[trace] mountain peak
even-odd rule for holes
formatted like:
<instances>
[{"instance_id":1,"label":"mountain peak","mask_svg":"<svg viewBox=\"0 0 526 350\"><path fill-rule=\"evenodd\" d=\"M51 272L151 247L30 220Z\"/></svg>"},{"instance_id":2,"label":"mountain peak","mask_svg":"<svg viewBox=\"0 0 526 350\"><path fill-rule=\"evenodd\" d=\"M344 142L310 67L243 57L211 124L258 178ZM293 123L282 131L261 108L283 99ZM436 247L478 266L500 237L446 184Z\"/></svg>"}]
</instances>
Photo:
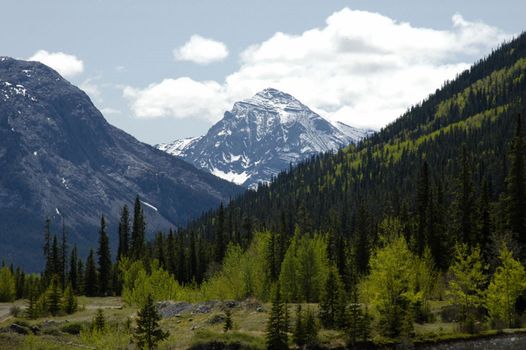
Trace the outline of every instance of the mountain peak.
<instances>
[{"instance_id":1,"label":"mountain peak","mask_svg":"<svg viewBox=\"0 0 526 350\"><path fill-rule=\"evenodd\" d=\"M270 99L283 98L295 100L295 98L289 94L274 88L267 88L263 90L262 90L253 97L257 97L265 99Z\"/></svg>"},{"instance_id":2,"label":"mountain peak","mask_svg":"<svg viewBox=\"0 0 526 350\"><path fill-rule=\"evenodd\" d=\"M171 154L179 156L198 167L224 179L253 188L261 182L268 182L271 178L289 167L291 163L297 163L318 153L332 151L351 143L355 143L369 134L369 132L347 126L347 128L334 126L291 95L273 88L268 88L259 92L252 97L235 103L232 110L225 113L225 117L210 128L207 134L198 138L178 140L170 144L157 145L158 148Z\"/></svg>"}]
</instances>

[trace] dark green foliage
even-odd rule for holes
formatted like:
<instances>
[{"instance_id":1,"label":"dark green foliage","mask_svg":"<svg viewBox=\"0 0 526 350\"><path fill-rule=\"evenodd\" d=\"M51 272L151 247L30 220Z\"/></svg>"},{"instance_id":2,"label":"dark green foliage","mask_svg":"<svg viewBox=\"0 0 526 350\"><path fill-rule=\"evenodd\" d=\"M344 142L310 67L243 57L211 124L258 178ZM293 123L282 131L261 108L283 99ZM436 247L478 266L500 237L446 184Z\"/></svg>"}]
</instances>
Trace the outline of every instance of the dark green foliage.
<instances>
[{"instance_id":1,"label":"dark green foliage","mask_svg":"<svg viewBox=\"0 0 526 350\"><path fill-rule=\"evenodd\" d=\"M526 162L525 158L526 146L523 134L521 115L517 118L515 135L512 140L509 159L509 172L506 178L506 199L507 209L506 211L509 228L523 246L523 248L526 243Z\"/></svg>"},{"instance_id":2,"label":"dark green foliage","mask_svg":"<svg viewBox=\"0 0 526 350\"><path fill-rule=\"evenodd\" d=\"M356 229L356 241L353 247L354 265L356 267L356 271L360 274L366 274L368 270L368 265L370 254L370 246L369 241L370 233L369 224L370 220L366 209L362 202L358 209Z\"/></svg>"},{"instance_id":3,"label":"dark green foliage","mask_svg":"<svg viewBox=\"0 0 526 350\"><path fill-rule=\"evenodd\" d=\"M85 281L85 274L84 265L82 259L78 259L77 269L78 279L78 289L75 293L80 294L84 293Z\"/></svg>"},{"instance_id":4,"label":"dark green foliage","mask_svg":"<svg viewBox=\"0 0 526 350\"><path fill-rule=\"evenodd\" d=\"M67 258L68 254L67 235L66 229L65 222L64 218L62 218L62 235L61 244L59 250L60 254L59 259L59 271L61 286L63 290L66 285L67 269Z\"/></svg>"},{"instance_id":5,"label":"dark green foliage","mask_svg":"<svg viewBox=\"0 0 526 350\"><path fill-rule=\"evenodd\" d=\"M45 266L43 276L44 276L44 280L49 282L51 280L53 265L51 254L51 235L50 220L51 219L47 218L45 223L44 234L44 238L43 253L45 260Z\"/></svg>"},{"instance_id":6,"label":"dark green foliage","mask_svg":"<svg viewBox=\"0 0 526 350\"><path fill-rule=\"evenodd\" d=\"M14 274L15 283L16 297L17 300L23 298L25 294L25 273L18 267L17 267Z\"/></svg>"},{"instance_id":7,"label":"dark green foliage","mask_svg":"<svg viewBox=\"0 0 526 350\"><path fill-rule=\"evenodd\" d=\"M491 193L490 195L489 182L485 178L482 185L480 200L479 221L478 229L477 240L480 246L483 259L486 264L490 261L491 250L491 246L492 240L491 235L494 229L493 222L491 214L490 201Z\"/></svg>"},{"instance_id":8,"label":"dark green foliage","mask_svg":"<svg viewBox=\"0 0 526 350\"><path fill-rule=\"evenodd\" d=\"M456 236L460 238L464 243L475 244L475 220L474 215L476 212L474 187L472 173L472 165L471 156L465 144L464 143L461 149L460 167L460 171L457 178L457 188L455 194L454 216L455 222L455 230Z\"/></svg>"},{"instance_id":9,"label":"dark green foliage","mask_svg":"<svg viewBox=\"0 0 526 350\"><path fill-rule=\"evenodd\" d=\"M74 313L77 309L78 305L77 299L74 293L74 291L71 285L67 285L69 286L65 289L63 298L62 309L66 314L70 314Z\"/></svg>"},{"instance_id":10,"label":"dark green foliage","mask_svg":"<svg viewBox=\"0 0 526 350\"><path fill-rule=\"evenodd\" d=\"M315 313L308 308L305 315L304 324L306 336L306 344L307 348L312 348L316 346L318 342L318 331L319 329L315 314Z\"/></svg>"},{"instance_id":11,"label":"dark green foliage","mask_svg":"<svg viewBox=\"0 0 526 350\"><path fill-rule=\"evenodd\" d=\"M100 295L105 296L110 293L111 271L112 265L110 249L108 236L106 230L106 223L103 215L101 218L101 224L99 234L99 247L97 251L98 259L98 276L99 282L98 286Z\"/></svg>"},{"instance_id":12,"label":"dark green foliage","mask_svg":"<svg viewBox=\"0 0 526 350\"><path fill-rule=\"evenodd\" d=\"M135 202L134 209L134 213L131 237L130 248L130 255L132 259L137 260L143 258L145 251L145 229L146 225L144 215L139 196L137 196Z\"/></svg>"},{"instance_id":13,"label":"dark green foliage","mask_svg":"<svg viewBox=\"0 0 526 350\"><path fill-rule=\"evenodd\" d=\"M315 314L309 309L303 313L301 304L297 304L295 325L293 331L293 339L295 344L300 348L314 348L318 343L318 326L316 320Z\"/></svg>"},{"instance_id":14,"label":"dark green foliage","mask_svg":"<svg viewBox=\"0 0 526 350\"><path fill-rule=\"evenodd\" d=\"M96 296L99 290L98 285L97 271L94 258L94 253L91 249L86 262L86 266L84 278L84 294L87 296Z\"/></svg>"},{"instance_id":15,"label":"dark green foliage","mask_svg":"<svg viewBox=\"0 0 526 350\"><path fill-rule=\"evenodd\" d=\"M221 262L224 257L226 251L225 234L224 230L225 226L225 220L223 203L221 203L220 207L218 212L217 221L215 225L215 254L214 254L216 262Z\"/></svg>"},{"instance_id":16,"label":"dark green foliage","mask_svg":"<svg viewBox=\"0 0 526 350\"><path fill-rule=\"evenodd\" d=\"M130 228L129 211L128 206L124 205L122 209L118 229L118 237L119 239L117 255L117 260L119 260L123 257L128 257L129 251Z\"/></svg>"},{"instance_id":17,"label":"dark green foliage","mask_svg":"<svg viewBox=\"0 0 526 350\"><path fill-rule=\"evenodd\" d=\"M232 317L230 309L227 308L225 311L225 320L223 330L225 333L233 329L233 324Z\"/></svg>"},{"instance_id":18,"label":"dark green foliage","mask_svg":"<svg viewBox=\"0 0 526 350\"><path fill-rule=\"evenodd\" d=\"M58 275L52 276L51 282L45 294L45 303L46 311L53 316L55 316L59 314L62 308L61 302L62 296L62 290L60 284L60 279Z\"/></svg>"},{"instance_id":19,"label":"dark green foliage","mask_svg":"<svg viewBox=\"0 0 526 350\"><path fill-rule=\"evenodd\" d=\"M367 342L369 334L368 329L369 325L368 320L368 316L362 312L362 308L359 302L359 298L358 288L354 284L350 291L350 302L348 312L348 325L347 329L348 337L348 341L351 348L360 343Z\"/></svg>"},{"instance_id":20,"label":"dark green foliage","mask_svg":"<svg viewBox=\"0 0 526 350\"><path fill-rule=\"evenodd\" d=\"M428 223L431 218L428 218L430 202L430 176L428 163L424 161L420 171L419 178L417 185L416 203L417 221L416 252L420 257L423 254L429 234L428 229Z\"/></svg>"},{"instance_id":21,"label":"dark green foliage","mask_svg":"<svg viewBox=\"0 0 526 350\"><path fill-rule=\"evenodd\" d=\"M38 302L39 294L39 289L36 283L31 283L28 289L29 289L28 295L27 298L28 299L27 303L27 307L25 311L26 313L26 317L30 319L35 319L39 317L41 310L39 309Z\"/></svg>"},{"instance_id":22,"label":"dark green foliage","mask_svg":"<svg viewBox=\"0 0 526 350\"><path fill-rule=\"evenodd\" d=\"M80 292L80 287L79 270L78 266L79 262L77 252L77 246L75 245L71 252L70 259L69 269L68 282L71 286L75 294Z\"/></svg>"},{"instance_id":23,"label":"dark green foliage","mask_svg":"<svg viewBox=\"0 0 526 350\"><path fill-rule=\"evenodd\" d=\"M83 329L83 324L81 323L69 323L61 327L61 331L68 334L75 335L79 335L80 333Z\"/></svg>"},{"instance_id":24,"label":"dark green foliage","mask_svg":"<svg viewBox=\"0 0 526 350\"><path fill-rule=\"evenodd\" d=\"M160 328L158 323L161 318L152 299L151 295L149 295L145 304L138 312L137 325L134 335L135 342L140 349L154 349L159 342L165 339L169 336L168 332L164 331Z\"/></svg>"},{"instance_id":25,"label":"dark green foliage","mask_svg":"<svg viewBox=\"0 0 526 350\"><path fill-rule=\"evenodd\" d=\"M298 304L296 308L296 316L295 323L293 331L293 340L296 345L300 348L301 348L306 344L307 340L307 336L305 327L304 322L304 316L302 310L302 305Z\"/></svg>"},{"instance_id":26,"label":"dark green foliage","mask_svg":"<svg viewBox=\"0 0 526 350\"><path fill-rule=\"evenodd\" d=\"M344 328L346 325L346 306L345 295L340 277L335 267L331 265L326 281L323 292L321 296L320 305L319 316L322 326L328 329Z\"/></svg>"},{"instance_id":27,"label":"dark green foliage","mask_svg":"<svg viewBox=\"0 0 526 350\"><path fill-rule=\"evenodd\" d=\"M288 338L287 331L288 327L285 315L285 305L282 299L279 285L278 283L273 287L272 307L268 322L267 321L266 338L266 345L268 350L277 350L288 349Z\"/></svg>"},{"instance_id":28,"label":"dark green foliage","mask_svg":"<svg viewBox=\"0 0 526 350\"><path fill-rule=\"evenodd\" d=\"M106 320L102 309L97 309L96 315L95 316L92 321L92 329L97 332L105 332L106 328Z\"/></svg>"}]
</instances>

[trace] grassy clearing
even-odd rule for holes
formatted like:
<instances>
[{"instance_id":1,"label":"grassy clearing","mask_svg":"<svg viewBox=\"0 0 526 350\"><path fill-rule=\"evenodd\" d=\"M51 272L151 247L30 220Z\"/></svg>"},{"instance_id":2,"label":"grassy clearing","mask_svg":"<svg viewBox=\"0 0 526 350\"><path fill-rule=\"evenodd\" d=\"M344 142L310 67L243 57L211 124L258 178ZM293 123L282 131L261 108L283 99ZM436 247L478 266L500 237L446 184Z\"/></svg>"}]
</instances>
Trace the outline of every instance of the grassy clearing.
<instances>
[{"instance_id":1,"label":"grassy clearing","mask_svg":"<svg viewBox=\"0 0 526 350\"><path fill-rule=\"evenodd\" d=\"M135 325L136 308L125 306L120 297L94 298L80 297L79 302L81 310L72 315L42 318L35 320L18 319L11 317L0 322L0 328L9 327L13 322L29 327L37 325L42 329L39 335L21 335L9 332L0 333L0 350L71 349L134 349L131 334ZM201 344L216 342L240 344L241 349L265 349L265 331L268 315L266 310L270 310L270 304L264 304L259 312L255 308L240 306L232 309L232 317L234 324L234 330L227 333L223 333L223 320L224 314L220 307L216 307L209 313L187 313L161 320L161 327L170 332L170 337L158 347L163 350L184 349ZM432 301L430 307L436 319L434 323L415 324L415 342L432 342L453 339L466 339L488 335L496 334L496 331L486 331L479 335L460 334L457 324L444 322L440 319L439 312L446 302ZM325 330L321 330L319 334L320 343L324 349L345 347L346 338L344 332ZM89 331L91 322L98 308L103 309L107 324L107 331L103 333ZM289 316L294 317L295 305L289 305ZM317 312L317 305L311 304L302 306ZM375 340L380 343L389 344L390 340L380 339L375 336ZM9 310L11 304L1 304L3 310ZM16 305L23 308L24 303L19 301Z\"/></svg>"}]
</instances>

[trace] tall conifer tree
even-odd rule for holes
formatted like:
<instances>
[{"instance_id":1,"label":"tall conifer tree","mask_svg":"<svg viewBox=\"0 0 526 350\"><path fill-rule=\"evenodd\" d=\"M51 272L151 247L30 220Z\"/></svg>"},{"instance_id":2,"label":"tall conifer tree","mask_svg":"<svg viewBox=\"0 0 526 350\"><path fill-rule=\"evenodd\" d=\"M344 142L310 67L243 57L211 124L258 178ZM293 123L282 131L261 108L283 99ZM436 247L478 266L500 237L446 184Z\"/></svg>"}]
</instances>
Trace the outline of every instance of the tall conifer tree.
<instances>
[{"instance_id":1,"label":"tall conifer tree","mask_svg":"<svg viewBox=\"0 0 526 350\"><path fill-rule=\"evenodd\" d=\"M143 258L145 251L145 225L144 214L139 196L137 196L135 201L134 210L134 214L132 230L131 239L131 255L132 259L137 260Z\"/></svg>"},{"instance_id":2,"label":"tall conifer tree","mask_svg":"<svg viewBox=\"0 0 526 350\"><path fill-rule=\"evenodd\" d=\"M101 219L99 235L99 247L97 251L98 259L99 293L104 296L110 292L111 280L111 268L112 266L110 249L109 244L109 239L107 234L106 223L104 216L102 216Z\"/></svg>"},{"instance_id":3,"label":"tall conifer tree","mask_svg":"<svg viewBox=\"0 0 526 350\"><path fill-rule=\"evenodd\" d=\"M94 254L93 250L91 250L86 261L85 273L84 278L84 292L86 296L96 296L98 291L97 276L97 271L95 263Z\"/></svg>"},{"instance_id":4,"label":"tall conifer tree","mask_svg":"<svg viewBox=\"0 0 526 350\"><path fill-rule=\"evenodd\" d=\"M129 242L130 230L129 213L128 206L124 205L122 209L118 228L119 240L117 259L118 262L122 257L127 257L129 253Z\"/></svg>"}]
</instances>

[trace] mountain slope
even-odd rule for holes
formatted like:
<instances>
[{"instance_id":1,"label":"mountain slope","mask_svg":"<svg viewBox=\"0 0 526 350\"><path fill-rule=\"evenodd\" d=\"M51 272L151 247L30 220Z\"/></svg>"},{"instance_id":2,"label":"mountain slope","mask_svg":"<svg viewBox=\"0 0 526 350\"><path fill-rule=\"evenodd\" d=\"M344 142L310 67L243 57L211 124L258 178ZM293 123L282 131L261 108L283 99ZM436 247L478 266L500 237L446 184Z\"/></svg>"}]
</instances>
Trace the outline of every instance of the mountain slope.
<instances>
[{"instance_id":1,"label":"mountain slope","mask_svg":"<svg viewBox=\"0 0 526 350\"><path fill-rule=\"evenodd\" d=\"M340 123L333 125L312 111L306 106L290 95L274 89L265 89L249 99L235 103L232 110L225 113L224 118L210 128L206 135L201 137L179 140L169 144L161 144L156 147L173 155L179 156L200 168L204 169L221 178L249 187L256 187L259 182L265 183L290 166L319 153L331 151L356 142L372 133L372 130L359 129Z\"/></svg>"},{"instance_id":2,"label":"mountain slope","mask_svg":"<svg viewBox=\"0 0 526 350\"><path fill-rule=\"evenodd\" d=\"M108 217L113 240L120 207L126 203L130 206L138 193L146 204L145 210L150 229L159 229L182 224L239 192L241 188L196 169L191 165L145 144L109 124L91 102L86 94L65 80L46 65L0 57L0 170L0 256L28 268L35 268L40 257L44 219L49 216L59 223L63 214L72 242L79 242L83 251L97 242L97 228L102 212Z\"/></svg>"},{"instance_id":3,"label":"mountain slope","mask_svg":"<svg viewBox=\"0 0 526 350\"><path fill-rule=\"evenodd\" d=\"M283 173L269 186L262 186L255 192L248 192L225 208L224 216L235 222L243 222L250 230L239 227L233 229L242 231L238 236L248 236L256 228L269 228L292 235L296 224L302 231L321 230L326 232L341 233L352 240L360 229L374 232L380 220L387 215L402 217L410 232L416 216L418 176L424 160L428 163L433 195L443 213L445 231L453 232L453 218L447 214L455 207L454 194L458 188L463 146L467 149L467 162L472 174L476 198L482 193L483 183L488 182L490 201L495 203L505 191L509 143L515 132L517 113L526 109L526 33L504 45L428 97L425 101L411 108L400 118L356 146L351 146L335 154L324 154L300 164L289 172ZM191 229L200 231L206 235L214 231L214 221L219 213L212 213L189 225ZM503 225L501 216L495 218L495 225ZM477 215L477 209L470 215Z\"/></svg>"}]
</instances>

